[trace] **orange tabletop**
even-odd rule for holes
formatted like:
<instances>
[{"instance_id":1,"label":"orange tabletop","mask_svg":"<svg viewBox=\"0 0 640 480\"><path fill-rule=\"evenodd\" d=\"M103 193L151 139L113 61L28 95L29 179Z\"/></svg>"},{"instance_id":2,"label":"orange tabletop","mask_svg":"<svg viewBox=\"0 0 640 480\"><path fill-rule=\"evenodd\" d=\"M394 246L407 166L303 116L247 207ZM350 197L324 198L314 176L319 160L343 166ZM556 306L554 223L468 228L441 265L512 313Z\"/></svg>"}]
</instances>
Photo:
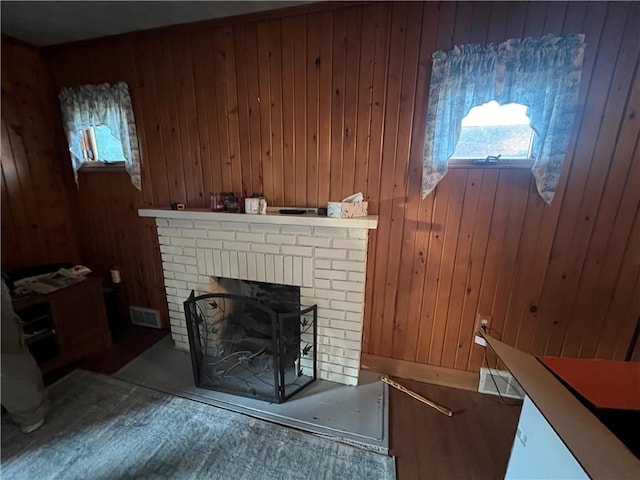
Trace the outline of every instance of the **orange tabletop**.
<instances>
[{"instance_id":1,"label":"orange tabletop","mask_svg":"<svg viewBox=\"0 0 640 480\"><path fill-rule=\"evenodd\" d=\"M601 408L632 410L640 410L640 363L604 360L580 359L552 357L537 357L544 365L596 407Z\"/></svg>"}]
</instances>

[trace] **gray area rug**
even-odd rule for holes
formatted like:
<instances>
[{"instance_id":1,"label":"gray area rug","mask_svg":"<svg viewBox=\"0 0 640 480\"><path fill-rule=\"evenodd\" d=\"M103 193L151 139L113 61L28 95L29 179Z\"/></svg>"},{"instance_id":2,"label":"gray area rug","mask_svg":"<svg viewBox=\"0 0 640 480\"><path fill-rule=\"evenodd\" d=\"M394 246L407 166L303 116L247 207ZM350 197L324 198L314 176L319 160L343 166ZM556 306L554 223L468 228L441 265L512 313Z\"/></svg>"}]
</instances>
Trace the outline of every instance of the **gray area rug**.
<instances>
[{"instance_id":1,"label":"gray area rug","mask_svg":"<svg viewBox=\"0 0 640 480\"><path fill-rule=\"evenodd\" d=\"M137 386L115 379L81 370L76 370L49 388L50 412L44 427L29 435L24 435L5 415L2 419L1 474L3 480L16 479L262 479L344 479L390 480L395 478L395 466L392 458L359 449L208 405Z\"/></svg>"}]
</instances>

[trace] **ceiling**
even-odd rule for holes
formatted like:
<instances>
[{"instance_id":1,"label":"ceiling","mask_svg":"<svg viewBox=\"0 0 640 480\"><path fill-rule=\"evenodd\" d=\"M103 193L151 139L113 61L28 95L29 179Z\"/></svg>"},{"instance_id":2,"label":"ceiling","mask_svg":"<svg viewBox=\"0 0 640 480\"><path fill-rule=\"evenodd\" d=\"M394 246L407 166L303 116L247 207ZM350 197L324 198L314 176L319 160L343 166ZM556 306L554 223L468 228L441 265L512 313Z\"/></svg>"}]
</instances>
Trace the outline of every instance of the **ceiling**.
<instances>
[{"instance_id":1,"label":"ceiling","mask_svg":"<svg viewBox=\"0 0 640 480\"><path fill-rule=\"evenodd\" d=\"M1 27L2 33L36 46L45 46L142 30L165 26L238 15L254 12L277 9L310 2L308 0L298 1L121 1L1 1Z\"/></svg>"}]
</instances>

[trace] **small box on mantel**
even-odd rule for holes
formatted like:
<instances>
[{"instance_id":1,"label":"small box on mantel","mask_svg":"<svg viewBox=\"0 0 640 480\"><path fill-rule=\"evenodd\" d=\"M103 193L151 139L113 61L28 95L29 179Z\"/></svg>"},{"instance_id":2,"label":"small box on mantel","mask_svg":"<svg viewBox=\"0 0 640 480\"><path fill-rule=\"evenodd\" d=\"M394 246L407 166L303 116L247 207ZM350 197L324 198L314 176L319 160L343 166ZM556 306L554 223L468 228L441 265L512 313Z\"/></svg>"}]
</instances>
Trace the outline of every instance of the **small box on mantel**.
<instances>
[{"instance_id":1,"label":"small box on mantel","mask_svg":"<svg viewBox=\"0 0 640 480\"><path fill-rule=\"evenodd\" d=\"M338 218L350 218L368 216L368 202L364 201L359 202L328 202L327 213L327 217Z\"/></svg>"}]
</instances>

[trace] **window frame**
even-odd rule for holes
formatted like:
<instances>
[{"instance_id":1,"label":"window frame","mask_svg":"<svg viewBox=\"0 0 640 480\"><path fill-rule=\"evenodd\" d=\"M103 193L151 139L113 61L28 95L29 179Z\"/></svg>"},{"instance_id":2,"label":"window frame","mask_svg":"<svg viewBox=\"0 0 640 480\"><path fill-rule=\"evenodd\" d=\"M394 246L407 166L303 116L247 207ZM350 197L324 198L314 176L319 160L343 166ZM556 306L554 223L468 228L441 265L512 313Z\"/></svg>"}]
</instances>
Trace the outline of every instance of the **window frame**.
<instances>
[{"instance_id":1,"label":"window frame","mask_svg":"<svg viewBox=\"0 0 640 480\"><path fill-rule=\"evenodd\" d=\"M125 159L112 162L104 162L94 158L90 158L89 153L96 158L96 152L99 152L94 128L93 126L82 131L82 138L81 143L83 155L83 161L80 170L83 171L95 171L99 170L120 171L126 171L125 166Z\"/></svg>"}]
</instances>

